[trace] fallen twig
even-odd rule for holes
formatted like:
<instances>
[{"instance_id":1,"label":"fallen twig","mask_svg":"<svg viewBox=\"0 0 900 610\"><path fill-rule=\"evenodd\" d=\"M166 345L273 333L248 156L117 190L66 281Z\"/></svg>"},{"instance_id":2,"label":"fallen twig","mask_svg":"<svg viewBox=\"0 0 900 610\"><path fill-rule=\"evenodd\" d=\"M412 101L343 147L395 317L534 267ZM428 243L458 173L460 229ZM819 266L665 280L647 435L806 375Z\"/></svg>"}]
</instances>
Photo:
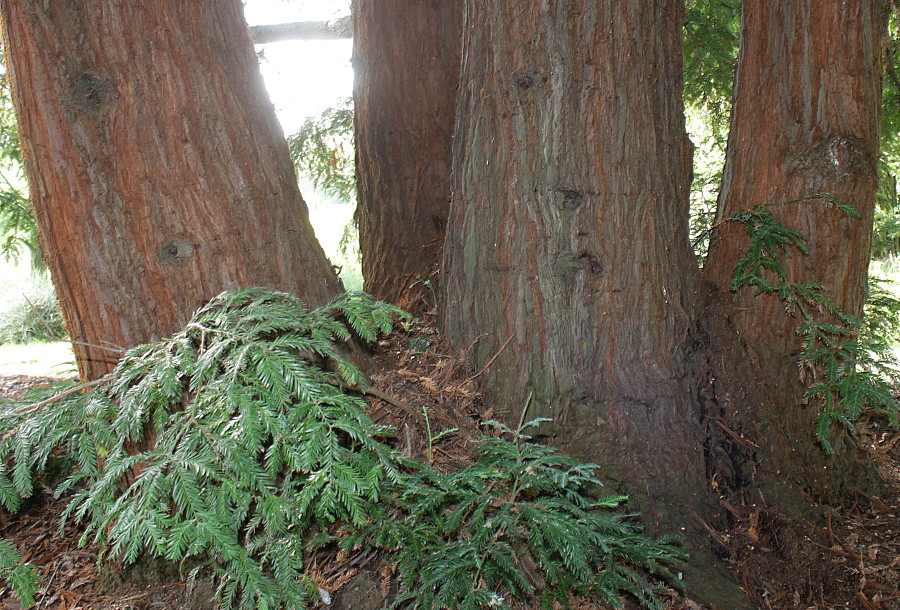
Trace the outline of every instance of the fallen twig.
<instances>
[{"instance_id":1,"label":"fallen twig","mask_svg":"<svg viewBox=\"0 0 900 610\"><path fill-rule=\"evenodd\" d=\"M860 556L854 553L845 550L837 544L831 547L826 546L813 541L812 543L816 546L820 548L831 552L846 558L856 561L860 561Z\"/></svg>"},{"instance_id":2,"label":"fallen twig","mask_svg":"<svg viewBox=\"0 0 900 610\"><path fill-rule=\"evenodd\" d=\"M44 317L38 309L27 296L23 291L21 294L26 302L30 307L37 318L43 326L47 332L50 337L59 338L59 334L52 329Z\"/></svg>"},{"instance_id":3,"label":"fallen twig","mask_svg":"<svg viewBox=\"0 0 900 610\"><path fill-rule=\"evenodd\" d=\"M826 512L826 526L829 542L829 543L833 548L835 545L835 537L833 532L832 523L833 518L831 509Z\"/></svg>"},{"instance_id":4,"label":"fallen twig","mask_svg":"<svg viewBox=\"0 0 900 610\"><path fill-rule=\"evenodd\" d=\"M512 340L514 335L511 335L501 347L494 355L482 368L479 372L472 376L466 379L464 383L471 381L482 375L490 366L500 355Z\"/></svg>"},{"instance_id":5,"label":"fallen twig","mask_svg":"<svg viewBox=\"0 0 900 610\"><path fill-rule=\"evenodd\" d=\"M874 496L869 494L858 488L854 488L854 492L868 499L877 510L884 512L888 512L891 510L889 506L880 499Z\"/></svg>"},{"instance_id":6,"label":"fallen twig","mask_svg":"<svg viewBox=\"0 0 900 610\"><path fill-rule=\"evenodd\" d=\"M401 409L413 417L421 417L421 413L416 409L410 405L392 396L374 388L364 388L354 385L340 384L341 388L348 390L376 397Z\"/></svg>"},{"instance_id":7,"label":"fallen twig","mask_svg":"<svg viewBox=\"0 0 900 610\"><path fill-rule=\"evenodd\" d=\"M103 345L85 342L81 341L71 340L70 343L74 345L79 345L93 348L115 353L119 353L123 354L127 351L126 348L113 344Z\"/></svg>"},{"instance_id":8,"label":"fallen twig","mask_svg":"<svg viewBox=\"0 0 900 610\"><path fill-rule=\"evenodd\" d=\"M722 536L719 532L718 532L694 511L690 511L693 517L713 539L725 549L730 551L731 547Z\"/></svg>"},{"instance_id":9,"label":"fallen twig","mask_svg":"<svg viewBox=\"0 0 900 610\"><path fill-rule=\"evenodd\" d=\"M745 438L733 430L717 419L710 419L713 421L729 436L734 440L739 443L752 448L759 448L759 445Z\"/></svg>"},{"instance_id":10,"label":"fallen twig","mask_svg":"<svg viewBox=\"0 0 900 610\"><path fill-rule=\"evenodd\" d=\"M855 595L857 599L862 605L865 610L879 610L880 606L877 606L870 601L868 599L861 591L856 591Z\"/></svg>"},{"instance_id":11,"label":"fallen twig","mask_svg":"<svg viewBox=\"0 0 900 610\"><path fill-rule=\"evenodd\" d=\"M521 413L517 428L517 432L521 432L524 425L526 415L533 396L533 389L529 394L526 400Z\"/></svg>"}]
</instances>

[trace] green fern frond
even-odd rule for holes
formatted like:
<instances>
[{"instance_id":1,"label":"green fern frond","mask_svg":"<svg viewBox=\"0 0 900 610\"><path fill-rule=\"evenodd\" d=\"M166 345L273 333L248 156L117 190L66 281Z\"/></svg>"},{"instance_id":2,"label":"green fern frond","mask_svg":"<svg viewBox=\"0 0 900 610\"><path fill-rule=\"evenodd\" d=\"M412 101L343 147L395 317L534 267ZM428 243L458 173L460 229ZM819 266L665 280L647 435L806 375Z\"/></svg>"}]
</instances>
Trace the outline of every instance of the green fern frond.
<instances>
[{"instance_id":1,"label":"green fern frond","mask_svg":"<svg viewBox=\"0 0 900 610\"><path fill-rule=\"evenodd\" d=\"M593 592L614 603L629 592L651 607L658 602L659 576L680 553L672 540L647 538L627 515L614 512L624 497L597 498L596 469L529 441L525 431L541 422L530 422L515 432L497 425L511 440L486 437L477 448L472 466L446 474L399 456L384 442L392 430L373 423L365 413L366 403L341 389L366 383L360 371L339 356L336 344L352 334L369 339L390 330L400 310L357 294L343 295L325 307L308 309L291 296L258 289L245 289L216 296L173 338L130 350L111 375L89 392L72 394L35 412L0 411L0 421L17 433L0 440L0 451L11 469L0 471L0 500L11 510L44 479L42 471L56 454L66 455L73 469L55 491L73 493L63 518L85 524L81 542L95 541L103 547L103 558L115 557L127 563L147 554L179 562L191 557L209 568L219 583L219 598L227 608L300 608L318 599L315 584L303 573L305 552L334 538L328 526L341 521L341 545L373 547L393 555L402 588L397 602L417 607L476 608L507 605L511 599L533 600L539 583L524 565L536 566L547 595L564 603L563 591ZM321 533L310 543L309 530Z\"/></svg>"},{"instance_id":2,"label":"green fern frond","mask_svg":"<svg viewBox=\"0 0 900 610\"><path fill-rule=\"evenodd\" d=\"M611 603L620 604L622 593L634 593L650 607L659 607L660 585L647 574L661 574L680 554L672 539L655 541L643 535L627 515L611 513L625 498L612 496L593 501L591 494L599 485L593 465L581 464L546 447L523 440L521 432L510 441L486 436L477 446L475 464L458 472L443 474L427 470L414 470L397 500L398 518L369 526L372 539L397 548L397 569L404 592L397 602L414 602L414 607L462 607L477 599L479 604L503 605L505 599L529 600L535 595L535 585L522 570L523 561L538 568L546 597L566 605L570 591L598 594ZM597 586L596 573L607 572L616 576L605 578L606 591Z\"/></svg>"},{"instance_id":3,"label":"green fern frond","mask_svg":"<svg viewBox=\"0 0 900 610\"><path fill-rule=\"evenodd\" d=\"M815 424L816 435L825 452L830 455L835 450L829 439L833 424L839 424L851 433L855 433L854 423L866 407L888 416L891 421L899 420L900 406L885 380L900 380L900 372L890 346L889 334L900 329L900 301L890 296L878 279L871 289L864 319L843 312L817 282L796 283L788 281L779 258L794 251L808 255L805 236L781 225L767 209L757 205L752 211L738 212L729 220L743 224L750 239L746 255L736 263L731 285L733 291L745 286L755 286L757 294L774 294L783 301L789 314L798 318L797 333L801 338L800 362L804 372L811 372L814 380L807 389L806 399L818 399L822 407ZM861 218L855 209L839 202L831 195L821 193L782 204L822 199L853 218ZM778 280L774 283L762 275L766 270Z\"/></svg>"},{"instance_id":4,"label":"green fern frond","mask_svg":"<svg viewBox=\"0 0 900 610\"><path fill-rule=\"evenodd\" d=\"M28 608L34 605L35 601L34 596L39 587L39 580L36 570L28 564L22 562L21 552L8 540L0 537L0 578L4 579L12 588L24 608Z\"/></svg>"},{"instance_id":5,"label":"green fern frond","mask_svg":"<svg viewBox=\"0 0 900 610\"><path fill-rule=\"evenodd\" d=\"M366 380L353 365L337 357L335 343L351 337L349 329L333 316L340 314L366 338L391 329L397 309L361 295L346 295L327 307L309 310L291 296L253 287L213 297L174 338L130 350L109 377L89 393L75 393L47 407L23 415L1 414L7 426L17 430L0 447L13 463L11 471L0 471L0 499L9 510L17 509L20 498L30 494L54 450L70 456L75 469L58 487L58 492L77 488L64 517L86 522L82 541L93 539L106 547L105 555L131 562L144 552L177 561L189 556L206 556L221 579L222 598L246 607L300 606L309 596L309 581L302 576L302 556L291 555L303 540L296 535L317 522L322 529L339 518L360 524L368 521L371 507L382 498L386 472L397 479L393 450L380 442L390 431L369 421L362 401L342 393L340 382L362 386ZM339 374L325 370L331 360Z\"/></svg>"}]
</instances>

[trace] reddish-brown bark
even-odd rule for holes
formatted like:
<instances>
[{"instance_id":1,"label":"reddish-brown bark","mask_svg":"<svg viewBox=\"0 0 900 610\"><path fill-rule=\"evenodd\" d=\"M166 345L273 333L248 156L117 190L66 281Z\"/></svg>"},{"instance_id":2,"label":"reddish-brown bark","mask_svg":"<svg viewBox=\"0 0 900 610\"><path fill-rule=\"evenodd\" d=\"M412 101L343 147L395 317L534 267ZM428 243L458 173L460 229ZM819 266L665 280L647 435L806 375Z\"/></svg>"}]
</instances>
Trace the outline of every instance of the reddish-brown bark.
<instances>
[{"instance_id":1,"label":"reddish-brown bark","mask_svg":"<svg viewBox=\"0 0 900 610\"><path fill-rule=\"evenodd\" d=\"M83 377L90 379L106 373L120 354L102 346L128 347L172 333L207 299L225 289L257 285L293 292L314 305L324 302L338 290L339 282L312 233L283 136L261 79L239 1L184 2L180 0L99 0L91 2L3 2L0 6L5 33L3 42L19 121L21 140L44 252L57 289Z\"/></svg>"},{"instance_id":2,"label":"reddish-brown bark","mask_svg":"<svg viewBox=\"0 0 900 610\"><path fill-rule=\"evenodd\" d=\"M355 86L354 90L357 161L358 208L357 212L365 289L379 298L416 310L433 303L426 282L437 282L449 204L452 136L458 82L462 4L461 0L353 0Z\"/></svg>"},{"instance_id":3,"label":"reddish-brown bark","mask_svg":"<svg viewBox=\"0 0 900 610\"><path fill-rule=\"evenodd\" d=\"M482 377L485 390L514 426L519 418L552 417L553 443L601 465L604 479L629 483L649 522L662 530L687 532L698 568L685 572L697 595L739 608L746 601L725 576L712 571L695 516L715 513L706 478L698 391L700 375L694 322L699 273L687 238L690 147L683 123L680 30L684 6L677 0L655 0L638 4L616 0L531 3L487 0L468 4L465 19L459 114L455 140L453 194L445 253L445 330L460 349L474 344L473 357L477 369L499 353Z\"/></svg>"},{"instance_id":4,"label":"reddish-brown bark","mask_svg":"<svg viewBox=\"0 0 900 610\"><path fill-rule=\"evenodd\" d=\"M823 491L832 477L814 440L814 407L802 407L803 385L797 374L796 322L785 315L781 301L729 293L733 268L748 246L740 226L721 226L701 279L687 240L687 198L690 146L685 137L681 104L680 1L661 0L637 4L614 1L526 4L502 0L486 0L466 6L458 124L455 137L453 195L445 254L443 323L459 348L471 347L475 368L491 363L481 379L489 396L507 411L508 422L548 415L553 442L600 464L606 477L625 483L651 519L664 528L685 528L695 567L709 560L693 517L716 518L718 508L709 503L709 478L758 502L755 486ZM851 219L819 201L777 207L781 221L810 237L811 255L785 259L794 281L819 280L847 313L859 313L863 301L874 195L879 97L879 3L802 0L744 2L743 41L720 217L751 207L827 192L862 212L862 220ZM746 603L719 575L698 584L696 570L686 574L695 594L724 608ZM826 464L845 469L840 484L872 472L849 459ZM776 503L799 497L782 493Z\"/></svg>"},{"instance_id":5,"label":"reddish-brown bark","mask_svg":"<svg viewBox=\"0 0 900 610\"><path fill-rule=\"evenodd\" d=\"M809 239L809 255L784 256L782 260L790 282L820 282L828 295L847 313L859 315L864 303L877 175L880 92L881 1L841 2L837 0L746 0L743 4L741 43L734 99L734 109L718 212L720 220L757 205L767 205L782 224L798 231ZM841 492L863 483L859 469L851 465L856 449L851 445L838 445L839 459L826 460L814 437L814 423L820 404L803 405L804 384L800 381L797 363L800 339L795 332L798 320L788 315L781 300L774 296L754 297L750 287L731 294L729 287L736 262L746 253L747 241L742 225L726 224L718 229L710 248L703 276L712 285L719 333L732 334L713 362L725 362L718 375L718 400L725 416L738 421L759 445L757 470L765 479L791 482L812 493ZM851 218L821 198L782 206L777 204L818 194L827 193L859 210L862 219Z\"/></svg>"}]
</instances>

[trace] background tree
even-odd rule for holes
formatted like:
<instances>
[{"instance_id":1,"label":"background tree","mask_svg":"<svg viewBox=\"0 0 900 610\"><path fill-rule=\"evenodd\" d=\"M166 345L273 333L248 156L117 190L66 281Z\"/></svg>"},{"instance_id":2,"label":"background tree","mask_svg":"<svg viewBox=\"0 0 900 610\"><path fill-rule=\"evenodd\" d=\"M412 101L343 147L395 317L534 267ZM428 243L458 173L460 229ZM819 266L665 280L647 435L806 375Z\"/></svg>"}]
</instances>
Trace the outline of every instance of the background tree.
<instances>
[{"instance_id":1,"label":"background tree","mask_svg":"<svg viewBox=\"0 0 900 610\"><path fill-rule=\"evenodd\" d=\"M314 187L326 195L351 204L356 202L356 185L354 164L353 103L351 98L345 98L337 101L336 105L325 109L320 115L307 118L297 133L288 136L288 143L291 156L300 178L310 181Z\"/></svg>"},{"instance_id":2,"label":"background tree","mask_svg":"<svg viewBox=\"0 0 900 610\"><path fill-rule=\"evenodd\" d=\"M684 96L685 104L705 117L717 142L725 143L731 114L731 99L740 32L740 0L686 0L686 13L683 31L685 83Z\"/></svg>"},{"instance_id":3,"label":"background tree","mask_svg":"<svg viewBox=\"0 0 900 610\"><path fill-rule=\"evenodd\" d=\"M339 291L339 282L312 233L282 132L263 86L239 0L222 0L206 3L148 0L125 3L104 0L85 4L3 2L1 7L7 65L12 79L21 140L41 242L56 285L83 378L95 378L107 372L121 354L115 349L157 339L180 327L200 304L223 290L254 284L291 292L317 306ZM101 28L103 37L85 35Z\"/></svg>"},{"instance_id":4,"label":"background tree","mask_svg":"<svg viewBox=\"0 0 900 610\"><path fill-rule=\"evenodd\" d=\"M429 293L423 283L432 279L440 265L449 201L452 133L458 84L462 1L458 0L354 0L352 7L354 30L354 71L355 130L357 153L358 219L364 288L377 297L416 310L428 303L421 298Z\"/></svg>"},{"instance_id":5,"label":"background tree","mask_svg":"<svg viewBox=\"0 0 900 610\"><path fill-rule=\"evenodd\" d=\"M900 4L895 0L891 0L887 32L884 38L884 71L881 122L881 161L879 167L879 188L875 213L875 232L873 236L873 256L893 258L900 250L900 221L897 217L900 210L900 197L898 197L898 176L900 176Z\"/></svg>"},{"instance_id":6,"label":"background tree","mask_svg":"<svg viewBox=\"0 0 900 610\"><path fill-rule=\"evenodd\" d=\"M687 0L685 21L683 32L685 87L684 100L689 132L694 146L690 225L692 244L700 260L706 255L710 230L715 218L717 198L731 113L731 99L738 48L740 25L740 0Z\"/></svg>"}]
</instances>

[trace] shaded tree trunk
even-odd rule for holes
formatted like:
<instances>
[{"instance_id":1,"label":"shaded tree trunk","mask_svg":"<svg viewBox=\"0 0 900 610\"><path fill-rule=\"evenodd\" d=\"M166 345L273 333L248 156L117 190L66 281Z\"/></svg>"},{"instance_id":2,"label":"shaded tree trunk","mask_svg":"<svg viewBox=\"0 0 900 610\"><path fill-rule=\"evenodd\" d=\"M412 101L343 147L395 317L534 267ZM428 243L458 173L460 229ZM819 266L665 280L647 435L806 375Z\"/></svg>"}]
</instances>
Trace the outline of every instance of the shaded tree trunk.
<instances>
[{"instance_id":1,"label":"shaded tree trunk","mask_svg":"<svg viewBox=\"0 0 900 610\"><path fill-rule=\"evenodd\" d=\"M55 282L83 378L93 379L109 371L121 353L103 346L128 347L173 333L207 299L223 290L246 286L264 286L294 293L313 305L321 304L338 291L340 283L314 237L282 133L264 88L239 1L185 2L178 0L93 1L89 2L2 2L4 47L12 80L23 148L42 245Z\"/></svg>"},{"instance_id":2,"label":"shaded tree trunk","mask_svg":"<svg viewBox=\"0 0 900 610\"><path fill-rule=\"evenodd\" d=\"M354 0L352 9L354 34L356 172L358 191L357 214L365 289L379 298L418 311L433 302L425 282L434 281L440 264L449 203L452 135L458 81L462 0Z\"/></svg>"},{"instance_id":3,"label":"shaded tree trunk","mask_svg":"<svg viewBox=\"0 0 900 610\"><path fill-rule=\"evenodd\" d=\"M879 0L861 0L850 3L833 0L745 0L742 5L742 32L734 98L734 108L718 212L719 220L757 205L767 205L781 223L809 237L809 254L782 257L789 282L816 281L845 312L860 316L865 297L877 173L883 14ZM712 362L719 365L717 395L723 418L734 420L759 446L756 469L768 483L790 482L815 495L839 495L874 482L873 471L845 436L834 459L827 459L815 440L814 423L821 404L802 405L805 385L799 377L797 319L788 315L781 300L773 295L754 296L751 287L732 294L729 287L736 262L746 254L747 238L740 224L721 225L712 241L703 277L712 285L716 324ZM825 192L860 211L862 219L850 218L822 198L784 205L777 204L811 196Z\"/></svg>"},{"instance_id":4,"label":"shaded tree trunk","mask_svg":"<svg viewBox=\"0 0 900 610\"><path fill-rule=\"evenodd\" d=\"M448 336L462 349L474 344L473 357L477 369L497 356L481 379L491 400L506 411L506 420L514 425L520 418L553 417L548 431L558 446L601 465L603 479L632 483L633 497L639 498L648 521L658 529L686 533L696 567L684 573L696 596L729 608L744 607L747 601L726 574L717 571L694 516L716 513L706 477L699 396L702 373L694 324L699 273L687 236L691 146L685 131L682 102L681 28L684 4L678 0L653 0L639 4L614 0L531 3L484 0L468 3L465 15L460 99L454 151L453 197L445 253L443 322Z\"/></svg>"}]
</instances>

